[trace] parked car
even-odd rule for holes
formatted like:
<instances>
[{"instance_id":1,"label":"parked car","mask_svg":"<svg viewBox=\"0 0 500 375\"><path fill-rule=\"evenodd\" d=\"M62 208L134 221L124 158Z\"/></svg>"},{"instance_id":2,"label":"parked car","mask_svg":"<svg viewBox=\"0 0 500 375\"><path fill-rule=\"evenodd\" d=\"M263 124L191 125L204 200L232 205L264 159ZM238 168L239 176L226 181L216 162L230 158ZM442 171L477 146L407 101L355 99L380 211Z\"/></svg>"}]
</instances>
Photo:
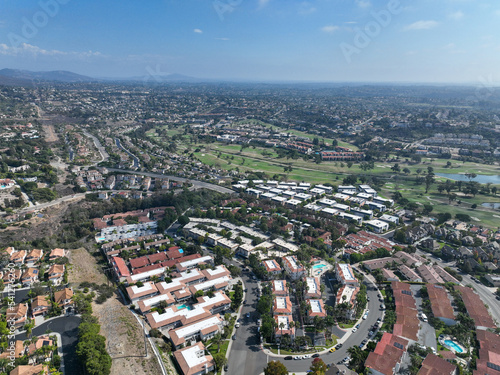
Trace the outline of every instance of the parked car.
<instances>
[{"instance_id":1,"label":"parked car","mask_svg":"<svg viewBox=\"0 0 500 375\"><path fill-rule=\"evenodd\" d=\"M334 347L330 349L329 352L333 352L332 353L336 351L336 347Z\"/></svg>"},{"instance_id":2,"label":"parked car","mask_svg":"<svg viewBox=\"0 0 500 375\"><path fill-rule=\"evenodd\" d=\"M355 333L357 330L357 328L353 328L352 331L352 333Z\"/></svg>"},{"instance_id":3,"label":"parked car","mask_svg":"<svg viewBox=\"0 0 500 375\"><path fill-rule=\"evenodd\" d=\"M233 335L232 338L232 340L236 340L236 335Z\"/></svg>"},{"instance_id":4,"label":"parked car","mask_svg":"<svg viewBox=\"0 0 500 375\"><path fill-rule=\"evenodd\" d=\"M228 371L228 366L229 365L225 364L224 369L224 371Z\"/></svg>"},{"instance_id":5,"label":"parked car","mask_svg":"<svg viewBox=\"0 0 500 375\"><path fill-rule=\"evenodd\" d=\"M235 325L235 328L239 328L240 327L240 323L237 322Z\"/></svg>"},{"instance_id":6,"label":"parked car","mask_svg":"<svg viewBox=\"0 0 500 375\"><path fill-rule=\"evenodd\" d=\"M384 310L385 309L385 305L384 304L380 304L380 309Z\"/></svg>"},{"instance_id":7,"label":"parked car","mask_svg":"<svg viewBox=\"0 0 500 375\"><path fill-rule=\"evenodd\" d=\"M362 342L362 344L366 344L368 340L366 339L365 338Z\"/></svg>"},{"instance_id":8,"label":"parked car","mask_svg":"<svg viewBox=\"0 0 500 375\"><path fill-rule=\"evenodd\" d=\"M300 360L303 358L300 356L296 356L292 359L296 360Z\"/></svg>"},{"instance_id":9,"label":"parked car","mask_svg":"<svg viewBox=\"0 0 500 375\"><path fill-rule=\"evenodd\" d=\"M338 349L342 347L343 345L344 344L340 343L336 345L335 348Z\"/></svg>"},{"instance_id":10,"label":"parked car","mask_svg":"<svg viewBox=\"0 0 500 375\"><path fill-rule=\"evenodd\" d=\"M291 356L288 356L284 357L284 360L291 360L294 358Z\"/></svg>"},{"instance_id":11,"label":"parked car","mask_svg":"<svg viewBox=\"0 0 500 375\"><path fill-rule=\"evenodd\" d=\"M360 326L360 324L358 324L354 327L358 329Z\"/></svg>"},{"instance_id":12,"label":"parked car","mask_svg":"<svg viewBox=\"0 0 500 375\"><path fill-rule=\"evenodd\" d=\"M311 354L307 354L302 357L304 359L309 359L313 356L309 355Z\"/></svg>"},{"instance_id":13,"label":"parked car","mask_svg":"<svg viewBox=\"0 0 500 375\"><path fill-rule=\"evenodd\" d=\"M312 355L312 358L318 358L320 355L317 353L316 353Z\"/></svg>"}]
</instances>

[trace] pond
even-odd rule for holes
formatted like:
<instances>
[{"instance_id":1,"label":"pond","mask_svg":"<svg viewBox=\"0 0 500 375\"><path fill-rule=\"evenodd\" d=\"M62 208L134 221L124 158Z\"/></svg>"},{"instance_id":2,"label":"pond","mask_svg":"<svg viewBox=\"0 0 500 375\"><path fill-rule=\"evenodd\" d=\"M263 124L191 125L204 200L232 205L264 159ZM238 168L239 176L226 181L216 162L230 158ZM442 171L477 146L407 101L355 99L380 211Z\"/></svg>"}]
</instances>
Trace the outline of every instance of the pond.
<instances>
[{"instance_id":1,"label":"pond","mask_svg":"<svg viewBox=\"0 0 500 375\"><path fill-rule=\"evenodd\" d=\"M500 184L500 175L478 175L474 178L469 180L464 174L439 173L436 173L436 175L442 177L458 181L473 181L485 184L488 183L496 184Z\"/></svg>"},{"instance_id":2,"label":"pond","mask_svg":"<svg viewBox=\"0 0 500 375\"><path fill-rule=\"evenodd\" d=\"M482 203L481 206L488 208L496 209L500 209L500 202L495 202L497 203L491 202L485 202L487 203Z\"/></svg>"}]
</instances>

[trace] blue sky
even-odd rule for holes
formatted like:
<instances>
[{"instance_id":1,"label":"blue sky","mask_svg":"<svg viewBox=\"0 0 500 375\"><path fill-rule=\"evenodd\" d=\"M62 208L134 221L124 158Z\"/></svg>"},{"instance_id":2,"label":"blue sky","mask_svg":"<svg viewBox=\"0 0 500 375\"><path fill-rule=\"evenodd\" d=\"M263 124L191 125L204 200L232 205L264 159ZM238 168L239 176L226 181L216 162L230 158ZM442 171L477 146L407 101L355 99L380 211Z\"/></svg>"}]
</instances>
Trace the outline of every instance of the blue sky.
<instances>
[{"instance_id":1,"label":"blue sky","mask_svg":"<svg viewBox=\"0 0 500 375\"><path fill-rule=\"evenodd\" d=\"M141 77L149 74L176 73L212 79L393 82L497 84L500 80L500 3L495 0L219 0L0 0L0 67L34 70L68 70L95 77Z\"/></svg>"}]
</instances>

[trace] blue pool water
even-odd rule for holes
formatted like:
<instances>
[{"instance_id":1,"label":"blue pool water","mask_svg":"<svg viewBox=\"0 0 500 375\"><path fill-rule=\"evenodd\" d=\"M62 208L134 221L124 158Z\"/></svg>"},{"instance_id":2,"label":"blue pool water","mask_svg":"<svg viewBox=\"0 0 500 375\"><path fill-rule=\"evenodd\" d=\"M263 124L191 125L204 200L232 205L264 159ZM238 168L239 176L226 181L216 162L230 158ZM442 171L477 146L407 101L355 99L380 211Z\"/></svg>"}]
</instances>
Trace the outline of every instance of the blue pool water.
<instances>
[{"instance_id":1,"label":"blue pool water","mask_svg":"<svg viewBox=\"0 0 500 375\"><path fill-rule=\"evenodd\" d=\"M454 350L459 353L463 353L463 349L453 341L451 340L445 340L444 343L448 346Z\"/></svg>"},{"instance_id":2,"label":"blue pool water","mask_svg":"<svg viewBox=\"0 0 500 375\"><path fill-rule=\"evenodd\" d=\"M193 309L191 307L184 304L180 305L179 304L178 309L188 308L186 309L191 310Z\"/></svg>"},{"instance_id":3,"label":"blue pool water","mask_svg":"<svg viewBox=\"0 0 500 375\"><path fill-rule=\"evenodd\" d=\"M316 264L318 265L314 265L313 268L314 269L320 269L326 267L326 265L322 264Z\"/></svg>"}]
</instances>

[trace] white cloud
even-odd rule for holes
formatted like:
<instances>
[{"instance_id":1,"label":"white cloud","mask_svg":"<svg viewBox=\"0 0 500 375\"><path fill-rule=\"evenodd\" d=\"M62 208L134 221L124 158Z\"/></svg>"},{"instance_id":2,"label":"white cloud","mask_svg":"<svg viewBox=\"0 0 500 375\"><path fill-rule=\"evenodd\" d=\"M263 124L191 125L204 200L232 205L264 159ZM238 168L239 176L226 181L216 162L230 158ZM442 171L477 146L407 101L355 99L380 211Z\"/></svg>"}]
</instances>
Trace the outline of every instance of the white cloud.
<instances>
[{"instance_id":1,"label":"white cloud","mask_svg":"<svg viewBox=\"0 0 500 375\"><path fill-rule=\"evenodd\" d=\"M226 37L217 37L214 39L224 41L229 41L230 39Z\"/></svg>"},{"instance_id":2,"label":"white cloud","mask_svg":"<svg viewBox=\"0 0 500 375\"><path fill-rule=\"evenodd\" d=\"M196 28L194 29L193 30L194 33L202 34L204 32L200 29Z\"/></svg>"},{"instance_id":3,"label":"white cloud","mask_svg":"<svg viewBox=\"0 0 500 375\"><path fill-rule=\"evenodd\" d=\"M458 11L453 13L452 13L448 15L448 18L455 20L460 20L464 17L464 13L462 11Z\"/></svg>"},{"instance_id":4,"label":"white cloud","mask_svg":"<svg viewBox=\"0 0 500 375\"><path fill-rule=\"evenodd\" d=\"M369 0L356 0L356 5L361 8L367 8L371 6L371 4Z\"/></svg>"},{"instance_id":5,"label":"white cloud","mask_svg":"<svg viewBox=\"0 0 500 375\"><path fill-rule=\"evenodd\" d=\"M86 52L68 52L56 50L49 50L43 49L37 46L31 45L26 43L22 43L19 47L13 47L6 44L0 44L0 55L14 56L25 55L29 55L36 56L40 55L47 56L65 56L82 58L91 57L104 56L99 52L88 51Z\"/></svg>"},{"instance_id":6,"label":"white cloud","mask_svg":"<svg viewBox=\"0 0 500 375\"><path fill-rule=\"evenodd\" d=\"M353 21L347 21L343 23L347 24L356 24L359 22Z\"/></svg>"},{"instance_id":7,"label":"white cloud","mask_svg":"<svg viewBox=\"0 0 500 375\"><path fill-rule=\"evenodd\" d=\"M317 11L317 8L312 5L311 3L307 2L302 2L299 6L299 8L298 13L301 15L306 15L314 13Z\"/></svg>"},{"instance_id":8,"label":"white cloud","mask_svg":"<svg viewBox=\"0 0 500 375\"><path fill-rule=\"evenodd\" d=\"M423 20L412 23L403 29L407 31L412 30L426 30L431 29L436 27L439 23L433 20Z\"/></svg>"},{"instance_id":9,"label":"white cloud","mask_svg":"<svg viewBox=\"0 0 500 375\"><path fill-rule=\"evenodd\" d=\"M330 34L335 32L336 31L340 29L339 26L329 25L322 27L321 30L322 31L326 33L330 33Z\"/></svg>"},{"instance_id":10,"label":"white cloud","mask_svg":"<svg viewBox=\"0 0 500 375\"><path fill-rule=\"evenodd\" d=\"M258 0L258 8L259 10L262 9L267 6L270 1L271 0Z\"/></svg>"}]
</instances>

